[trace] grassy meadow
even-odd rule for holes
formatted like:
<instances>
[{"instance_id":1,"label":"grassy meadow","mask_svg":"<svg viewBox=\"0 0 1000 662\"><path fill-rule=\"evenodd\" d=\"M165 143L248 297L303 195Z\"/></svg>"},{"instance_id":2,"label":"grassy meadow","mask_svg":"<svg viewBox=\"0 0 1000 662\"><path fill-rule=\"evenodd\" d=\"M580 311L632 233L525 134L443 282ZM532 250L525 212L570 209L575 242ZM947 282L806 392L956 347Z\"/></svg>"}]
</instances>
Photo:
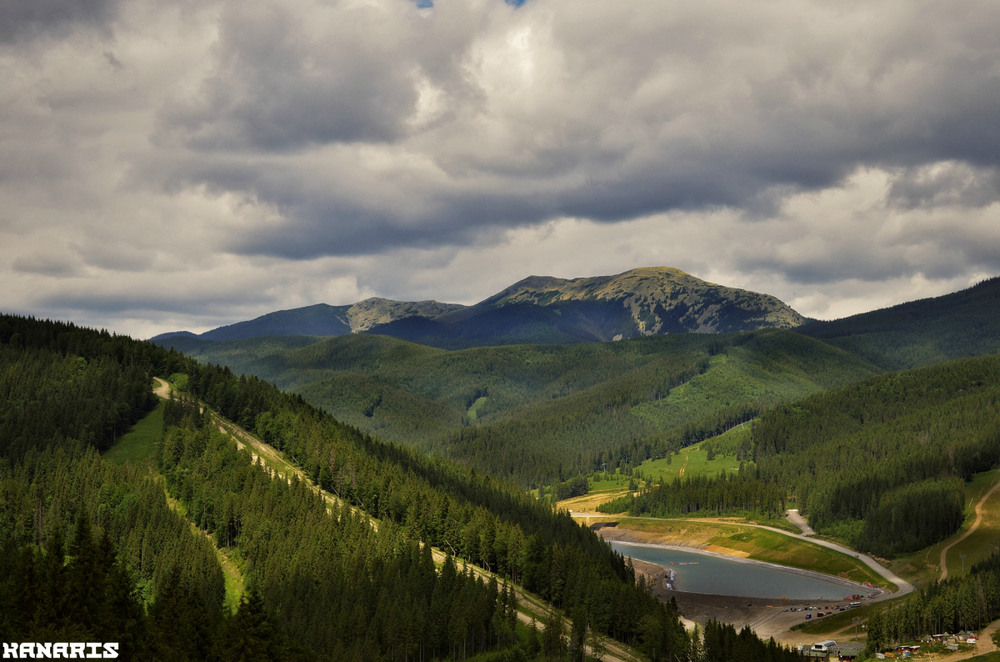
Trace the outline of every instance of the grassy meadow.
<instances>
[{"instance_id":1,"label":"grassy meadow","mask_svg":"<svg viewBox=\"0 0 1000 662\"><path fill-rule=\"evenodd\" d=\"M163 418L164 404L162 400L150 413L138 422L110 448L103 454L104 458L117 464L131 463L136 464L145 464L155 468L157 450L161 441L163 430Z\"/></svg>"},{"instance_id":2,"label":"grassy meadow","mask_svg":"<svg viewBox=\"0 0 1000 662\"><path fill-rule=\"evenodd\" d=\"M637 469L642 478L648 482L656 482L661 479L665 482L671 482L678 478L690 478L700 476L716 477L722 474L730 474L739 472L739 461L734 454L717 453L710 459L709 447L703 441L683 448L676 453L663 458L644 461ZM738 434L749 430L749 426L745 425L733 430L739 430ZM726 434L712 439L721 439L730 433Z\"/></svg>"}]
</instances>

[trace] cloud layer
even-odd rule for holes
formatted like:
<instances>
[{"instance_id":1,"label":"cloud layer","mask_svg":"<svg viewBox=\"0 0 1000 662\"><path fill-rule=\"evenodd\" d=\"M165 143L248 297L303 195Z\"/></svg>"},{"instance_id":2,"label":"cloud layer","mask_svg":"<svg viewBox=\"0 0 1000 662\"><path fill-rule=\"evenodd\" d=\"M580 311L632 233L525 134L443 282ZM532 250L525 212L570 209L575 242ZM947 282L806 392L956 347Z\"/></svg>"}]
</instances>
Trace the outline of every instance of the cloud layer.
<instances>
[{"instance_id":1,"label":"cloud layer","mask_svg":"<svg viewBox=\"0 0 1000 662\"><path fill-rule=\"evenodd\" d=\"M367 295L473 302L530 273L578 277L662 263L720 282L776 294L807 315L836 316L963 287L1000 269L1000 42L994 37L1000 9L995 2L938 3L709 0L686 7L645 0L621 4L573 0L400 2L389 0L275 2L91 0L77 3L36 2L0 9L0 113L0 309L76 320L140 335L182 327L199 329L317 300L342 304Z\"/></svg>"}]
</instances>

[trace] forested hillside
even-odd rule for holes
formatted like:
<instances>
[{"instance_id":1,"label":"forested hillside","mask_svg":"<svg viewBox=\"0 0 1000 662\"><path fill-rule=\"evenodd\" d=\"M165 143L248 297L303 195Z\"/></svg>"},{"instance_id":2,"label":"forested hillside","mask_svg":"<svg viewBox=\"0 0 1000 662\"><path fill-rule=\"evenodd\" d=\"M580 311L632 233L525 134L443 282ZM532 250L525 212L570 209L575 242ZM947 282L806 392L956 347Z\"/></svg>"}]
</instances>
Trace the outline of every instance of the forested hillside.
<instances>
[{"instance_id":1,"label":"forested hillside","mask_svg":"<svg viewBox=\"0 0 1000 662\"><path fill-rule=\"evenodd\" d=\"M190 659L399 659L464 658L478 651L505 650L512 660L531 654L531 641L513 631L513 583L544 597L574 621L570 639L578 647L590 628L636 646L653 659L693 659L693 649L674 608L652 599L624 560L590 532L509 484L369 438L305 403L254 378L236 378L228 369L204 366L152 345L60 324L2 316L0 320L0 457L0 537L0 636L6 641L118 641L127 658ZM168 403L156 469L108 463L98 454L150 408L152 375L173 376L191 394L276 446L345 504L331 507L302 481L275 478L219 431L193 398ZM248 594L234 614L222 609L223 580L212 543L238 560ZM496 573L491 581L460 571L452 557L467 559ZM448 552L442 568L435 568L429 545ZM75 598L83 585L93 599L84 604ZM759 651L784 651L758 642ZM192 534L188 517L205 535ZM181 506L168 505L168 492Z\"/></svg>"},{"instance_id":2,"label":"forested hillside","mask_svg":"<svg viewBox=\"0 0 1000 662\"><path fill-rule=\"evenodd\" d=\"M1000 462L1000 356L989 356L885 375L767 410L756 421L737 454L749 462L736 476L679 480L652 488L634 500L630 496L605 506L608 511L627 509L634 513L679 514L700 512L778 515L791 499L805 512L814 530L845 539L856 548L887 556L920 549L955 532L964 518L963 484L975 473L995 468Z\"/></svg>"},{"instance_id":3,"label":"forested hillside","mask_svg":"<svg viewBox=\"0 0 1000 662\"><path fill-rule=\"evenodd\" d=\"M169 655L169 647L188 642L189 628L228 630L235 621L222 615L223 578L209 540L192 536L186 522L168 507L162 485L150 479L143 470L102 462L98 450L106 448L151 406L150 375L167 368L167 354L149 345L73 327L0 316L0 542L0 639L7 641L116 641L125 660ZM184 609L167 609L170 603L183 603Z\"/></svg>"},{"instance_id":4,"label":"forested hillside","mask_svg":"<svg viewBox=\"0 0 1000 662\"><path fill-rule=\"evenodd\" d=\"M991 278L965 290L934 298L924 299L828 322L813 322L799 328L800 332L848 350L886 369L894 370L920 367L950 360L1000 352L1000 278Z\"/></svg>"},{"instance_id":5,"label":"forested hillside","mask_svg":"<svg viewBox=\"0 0 1000 662\"><path fill-rule=\"evenodd\" d=\"M625 469L748 420L768 406L868 377L878 372L873 366L839 349L788 331L764 331L731 335L682 334L618 342L549 346L526 345L482 348L450 352L378 336L352 336L303 344L300 340L273 338L222 344L196 354L203 360L229 365L234 371L256 374L303 395L308 401L377 436L428 451L528 485L544 484L604 467Z\"/></svg>"}]
</instances>

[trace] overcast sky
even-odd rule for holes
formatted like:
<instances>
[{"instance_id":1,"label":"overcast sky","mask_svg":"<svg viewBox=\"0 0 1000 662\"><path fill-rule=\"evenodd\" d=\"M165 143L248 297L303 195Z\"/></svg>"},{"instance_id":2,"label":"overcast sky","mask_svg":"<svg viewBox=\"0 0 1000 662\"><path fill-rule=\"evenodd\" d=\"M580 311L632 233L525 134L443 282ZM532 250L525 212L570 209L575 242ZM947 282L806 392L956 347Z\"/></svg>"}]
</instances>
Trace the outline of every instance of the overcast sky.
<instances>
[{"instance_id":1,"label":"overcast sky","mask_svg":"<svg viewBox=\"0 0 1000 662\"><path fill-rule=\"evenodd\" d=\"M1000 270L1000 2L899 0L703 0L691 4L661 0L376 0L174 0L7 0L0 10L0 311L73 321L139 337L182 328L195 331L312 303L348 304L368 297L474 303L531 274L570 277L615 274L638 266L673 266L712 282L774 294L805 315L826 319L962 289Z\"/></svg>"}]
</instances>

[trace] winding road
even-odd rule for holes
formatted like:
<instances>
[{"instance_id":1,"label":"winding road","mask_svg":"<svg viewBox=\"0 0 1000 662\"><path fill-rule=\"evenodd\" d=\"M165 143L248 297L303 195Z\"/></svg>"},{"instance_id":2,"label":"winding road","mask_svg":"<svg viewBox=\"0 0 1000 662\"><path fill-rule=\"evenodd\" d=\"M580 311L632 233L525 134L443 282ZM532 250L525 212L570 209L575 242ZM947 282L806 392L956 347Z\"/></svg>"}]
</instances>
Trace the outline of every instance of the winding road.
<instances>
[{"instance_id":1,"label":"winding road","mask_svg":"<svg viewBox=\"0 0 1000 662\"><path fill-rule=\"evenodd\" d=\"M809 542L853 557L862 562L882 577L898 587L897 591L893 593L886 591L875 600L883 600L902 596L914 591L913 585L900 577L879 563L873 558L848 547L829 541L813 537L813 532L803 517L794 510L794 517L788 517L803 533L792 533L786 530L759 524L736 522L726 522L731 525L758 528L778 533L791 538L798 538ZM609 517L605 514L592 512L572 512L571 517L583 519L590 517ZM643 517L632 517L629 519L646 519L655 520L663 518Z\"/></svg>"},{"instance_id":2,"label":"winding road","mask_svg":"<svg viewBox=\"0 0 1000 662\"><path fill-rule=\"evenodd\" d=\"M946 580L948 574L948 570L946 561L948 552L956 545L966 539L978 529L982 521L982 513L985 502L1000 488L1000 480L975 504L975 519L971 527L957 538L942 549L940 557L940 566L941 570L940 581Z\"/></svg>"},{"instance_id":3,"label":"winding road","mask_svg":"<svg viewBox=\"0 0 1000 662\"><path fill-rule=\"evenodd\" d=\"M748 525L782 533L789 536L807 540L812 543L856 558L882 577L898 587L895 593L885 592L875 600L900 597L912 592L915 588L912 584L901 578L869 555L863 554L843 545L814 537L814 532L797 510L788 510L785 514L791 522L801 529L802 533L795 534L772 527L749 524Z\"/></svg>"}]
</instances>

